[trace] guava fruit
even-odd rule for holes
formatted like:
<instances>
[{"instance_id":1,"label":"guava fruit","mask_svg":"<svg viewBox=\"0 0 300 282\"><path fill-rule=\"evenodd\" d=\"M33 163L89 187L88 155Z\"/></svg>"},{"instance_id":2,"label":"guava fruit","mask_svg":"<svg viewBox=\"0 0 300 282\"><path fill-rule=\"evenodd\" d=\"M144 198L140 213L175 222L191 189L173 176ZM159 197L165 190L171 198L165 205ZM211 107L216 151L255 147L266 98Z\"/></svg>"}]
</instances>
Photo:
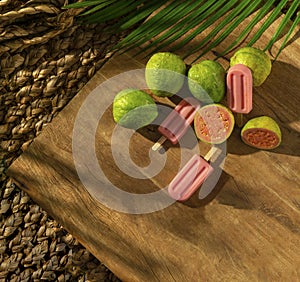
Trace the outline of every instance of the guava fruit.
<instances>
[{"instance_id":1,"label":"guava fruit","mask_svg":"<svg viewBox=\"0 0 300 282\"><path fill-rule=\"evenodd\" d=\"M116 95L113 102L113 115L114 121L122 126L127 128L136 129L140 128L149 124L157 117L158 113L157 106L151 96L143 91L135 89L128 88L123 90Z\"/></svg>"},{"instance_id":2,"label":"guava fruit","mask_svg":"<svg viewBox=\"0 0 300 282\"><path fill-rule=\"evenodd\" d=\"M234 122L234 117L231 111L226 107L220 104L210 104L200 108L197 112L194 118L194 126L196 135L201 141L212 144L218 144L222 143L228 139L231 134L233 130L235 121Z\"/></svg>"},{"instance_id":3,"label":"guava fruit","mask_svg":"<svg viewBox=\"0 0 300 282\"><path fill-rule=\"evenodd\" d=\"M162 97L171 97L181 89L184 83L185 76L186 70L186 66L184 62L178 55L168 52L159 52L151 56L146 65L145 76L146 82L149 88L153 94Z\"/></svg>"},{"instance_id":4,"label":"guava fruit","mask_svg":"<svg viewBox=\"0 0 300 282\"><path fill-rule=\"evenodd\" d=\"M242 129L241 134L242 139L246 144L259 149L273 149L279 146L281 142L282 134L281 136L281 131L279 126L274 119L267 116L261 116L249 120Z\"/></svg>"},{"instance_id":5,"label":"guava fruit","mask_svg":"<svg viewBox=\"0 0 300 282\"><path fill-rule=\"evenodd\" d=\"M271 71L272 65L271 61L267 54L261 50L253 47L243 47L234 53L230 60L230 66L233 66L237 64L242 64L246 66L252 71L253 81L253 85L256 86L260 86L266 79L269 75Z\"/></svg>"},{"instance_id":6,"label":"guava fruit","mask_svg":"<svg viewBox=\"0 0 300 282\"><path fill-rule=\"evenodd\" d=\"M194 65L189 69L188 74L188 82L189 88L192 94L199 100L204 103L220 102L223 98L225 94L226 88L225 78L226 76L226 72L222 65L215 61L209 60L205 60L201 62Z\"/></svg>"}]
</instances>

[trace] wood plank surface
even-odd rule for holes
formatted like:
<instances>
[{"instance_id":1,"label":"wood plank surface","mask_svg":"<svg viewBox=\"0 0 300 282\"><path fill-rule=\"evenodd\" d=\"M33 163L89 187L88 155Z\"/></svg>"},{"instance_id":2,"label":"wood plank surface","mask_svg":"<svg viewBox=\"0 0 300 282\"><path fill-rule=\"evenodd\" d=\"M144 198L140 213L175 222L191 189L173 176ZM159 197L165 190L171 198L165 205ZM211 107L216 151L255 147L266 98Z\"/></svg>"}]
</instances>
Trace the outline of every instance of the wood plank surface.
<instances>
[{"instance_id":1,"label":"wood plank surface","mask_svg":"<svg viewBox=\"0 0 300 282\"><path fill-rule=\"evenodd\" d=\"M133 214L113 210L91 196L79 178L74 164L72 147L74 123L81 107L95 88L118 74L144 67L146 59L134 56L134 52L113 57L54 120L10 168L9 173L34 200L60 223L97 257L124 281L300 281L300 178L299 174L300 160L299 134L300 130L299 101L300 77L300 41L298 32L273 66L271 74L265 83L254 90L254 109L246 118L268 114L278 122L282 130L283 138L281 146L271 151L256 150L242 143L239 136L240 130L236 128L227 143L227 155L224 168L211 201L201 201L196 197L185 203L176 202L165 208L151 213ZM112 119L110 106L100 120L95 136L87 125L81 136L82 151L87 149L85 139L95 138L95 152L101 169L113 184L132 193L148 193L165 187L179 169L181 147L167 145L165 167L154 177L143 179L128 176L119 169L113 157L111 138L115 125ZM148 151L159 136L154 125L135 133L130 140L129 150L131 159L141 167L149 165ZM115 89L104 88L104 91L116 91L118 87L130 86L135 77L121 82ZM268 40L274 26L270 27L257 46ZM128 149L120 137L118 153ZM201 152L206 152L210 147L200 143L192 146L199 146ZM225 67L229 67L226 58L219 60ZM122 154L118 156L123 164L128 161ZM116 198L119 207L127 204ZM91 113L87 113L89 120L97 118ZM105 103L99 96L95 103ZM210 53L204 57L213 59L214 55ZM216 50L223 50L221 45Z\"/></svg>"}]
</instances>

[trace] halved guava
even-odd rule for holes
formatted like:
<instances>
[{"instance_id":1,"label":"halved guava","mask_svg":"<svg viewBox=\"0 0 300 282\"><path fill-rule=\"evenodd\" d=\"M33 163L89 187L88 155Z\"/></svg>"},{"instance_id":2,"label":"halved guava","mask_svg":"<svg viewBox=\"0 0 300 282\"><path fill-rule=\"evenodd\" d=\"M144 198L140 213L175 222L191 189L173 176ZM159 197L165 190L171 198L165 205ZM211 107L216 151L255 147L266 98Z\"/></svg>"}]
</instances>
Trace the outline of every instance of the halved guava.
<instances>
[{"instance_id":1,"label":"halved guava","mask_svg":"<svg viewBox=\"0 0 300 282\"><path fill-rule=\"evenodd\" d=\"M233 130L235 121L234 122L234 117L231 111L226 107L220 104L209 104L199 109L196 114L194 118L194 126L196 135L201 141L212 144L218 144L222 143L228 139L231 134Z\"/></svg>"},{"instance_id":2,"label":"halved guava","mask_svg":"<svg viewBox=\"0 0 300 282\"><path fill-rule=\"evenodd\" d=\"M259 149L273 149L279 146L281 142L281 132L280 128L276 122L276 121L271 118L267 116L260 116L262 117L257 117L250 120L245 124L241 132L241 138L246 144Z\"/></svg>"}]
</instances>

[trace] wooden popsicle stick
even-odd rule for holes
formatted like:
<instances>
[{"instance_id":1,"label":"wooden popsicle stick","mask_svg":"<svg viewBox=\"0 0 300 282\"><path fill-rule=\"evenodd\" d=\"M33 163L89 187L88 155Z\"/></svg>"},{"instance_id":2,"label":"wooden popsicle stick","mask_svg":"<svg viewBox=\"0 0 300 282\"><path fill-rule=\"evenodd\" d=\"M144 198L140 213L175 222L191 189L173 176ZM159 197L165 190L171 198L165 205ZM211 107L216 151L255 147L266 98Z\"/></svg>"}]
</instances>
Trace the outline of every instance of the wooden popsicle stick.
<instances>
[{"instance_id":1,"label":"wooden popsicle stick","mask_svg":"<svg viewBox=\"0 0 300 282\"><path fill-rule=\"evenodd\" d=\"M241 113L236 113L235 116L235 121L238 127L240 128L244 125L243 118L243 114Z\"/></svg>"},{"instance_id":2,"label":"wooden popsicle stick","mask_svg":"<svg viewBox=\"0 0 300 282\"><path fill-rule=\"evenodd\" d=\"M152 150L155 151L156 151L163 146L161 145L168 139L164 136L161 136L159 140L152 146Z\"/></svg>"},{"instance_id":3,"label":"wooden popsicle stick","mask_svg":"<svg viewBox=\"0 0 300 282\"><path fill-rule=\"evenodd\" d=\"M205 160L208 161L210 160L212 156L214 156L218 151L220 154L220 149L215 146L212 146L210 150L208 152L204 157Z\"/></svg>"}]
</instances>

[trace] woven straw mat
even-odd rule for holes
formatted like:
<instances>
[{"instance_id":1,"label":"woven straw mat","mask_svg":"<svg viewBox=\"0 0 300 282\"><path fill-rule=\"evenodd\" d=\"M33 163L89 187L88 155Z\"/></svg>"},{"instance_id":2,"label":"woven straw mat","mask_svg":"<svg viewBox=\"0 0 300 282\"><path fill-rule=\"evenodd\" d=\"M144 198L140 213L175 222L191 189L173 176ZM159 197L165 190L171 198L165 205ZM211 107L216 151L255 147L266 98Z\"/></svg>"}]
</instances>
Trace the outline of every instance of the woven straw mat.
<instances>
[{"instance_id":1,"label":"woven straw mat","mask_svg":"<svg viewBox=\"0 0 300 282\"><path fill-rule=\"evenodd\" d=\"M41 131L43 127L49 123L106 61L109 57L108 49L118 41L120 37L103 33L103 25L84 26L79 23L75 17L79 10L70 10L60 9L67 3L61 0L42 0L36 1L0 0L0 184L2 188L0 192L0 218L1 222L0 231L0 281L120 281L114 275L82 246L43 210L30 199L28 195L13 184L11 180L5 175L5 171L30 143Z\"/></svg>"}]
</instances>

